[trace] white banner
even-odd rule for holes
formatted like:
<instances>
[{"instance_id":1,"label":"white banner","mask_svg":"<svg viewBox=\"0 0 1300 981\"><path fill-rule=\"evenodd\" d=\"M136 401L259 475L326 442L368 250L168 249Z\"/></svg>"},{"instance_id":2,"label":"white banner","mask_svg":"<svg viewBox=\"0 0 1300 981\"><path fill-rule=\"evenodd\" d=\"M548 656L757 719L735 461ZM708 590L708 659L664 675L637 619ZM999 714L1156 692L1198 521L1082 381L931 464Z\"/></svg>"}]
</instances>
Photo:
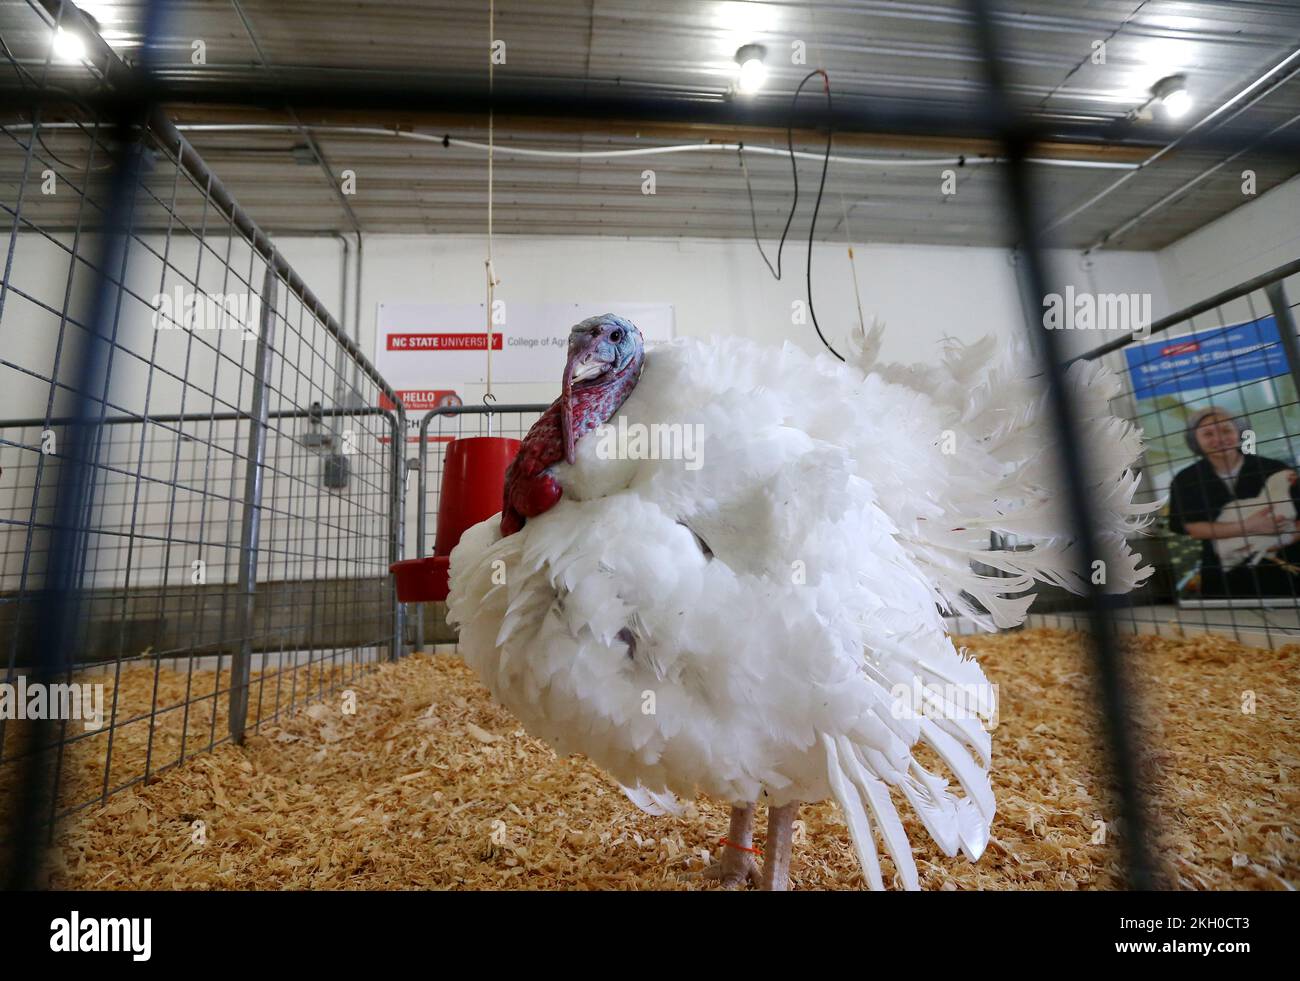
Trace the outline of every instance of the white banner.
<instances>
[{"instance_id":1,"label":"white banner","mask_svg":"<svg viewBox=\"0 0 1300 981\"><path fill-rule=\"evenodd\" d=\"M408 412L433 408L458 395L466 384L484 384L487 372L485 304L380 303L377 314L376 367L399 393ZM590 316L612 312L637 324L648 344L674 337L674 315L671 303L527 303L498 301L497 320L493 328L492 383L551 383L559 390L570 328Z\"/></svg>"}]
</instances>

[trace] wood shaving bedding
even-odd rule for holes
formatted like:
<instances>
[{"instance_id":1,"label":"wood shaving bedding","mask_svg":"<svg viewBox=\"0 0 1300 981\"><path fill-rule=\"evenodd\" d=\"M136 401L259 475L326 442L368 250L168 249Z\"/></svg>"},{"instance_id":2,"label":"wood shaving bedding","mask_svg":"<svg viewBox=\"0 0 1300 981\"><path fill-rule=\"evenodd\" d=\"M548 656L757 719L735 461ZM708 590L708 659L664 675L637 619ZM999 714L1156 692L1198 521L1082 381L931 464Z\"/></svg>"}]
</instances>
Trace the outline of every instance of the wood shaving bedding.
<instances>
[{"instance_id":1,"label":"wood shaving bedding","mask_svg":"<svg viewBox=\"0 0 1300 981\"><path fill-rule=\"evenodd\" d=\"M699 876L728 826L728 806L700 798L681 816L651 817L634 808L611 779L581 757L559 758L500 708L454 654L418 654L351 678L357 713L344 715L337 695L263 728L242 747L223 745L65 820L48 855L51 886L80 889L711 889ZM1151 797L1159 855L1169 884L1186 889L1288 889L1300 875L1297 726L1300 646L1265 652L1213 636L1177 639L1144 636L1126 640L1129 668L1142 684L1139 773ZM1001 695L992 776L999 807L989 847L978 864L942 856L905 805L899 808L915 849L922 887L930 889L1093 889L1118 887L1118 828L1105 791L1082 636L1049 629L964 638ZM860 889L865 886L844 824L832 804L801 808L791 872L793 889ZM133 712L148 709L154 669L125 669L117 696ZM71 774L103 772L89 741L68 748ZM164 670L157 680L163 701L177 698L194 679ZM124 771L143 764L139 741L123 740L113 751ZM224 726L224 695L217 699L218 727ZM760 816L755 839L760 846L766 818ZM199 710L203 733L213 723Z\"/></svg>"}]
</instances>

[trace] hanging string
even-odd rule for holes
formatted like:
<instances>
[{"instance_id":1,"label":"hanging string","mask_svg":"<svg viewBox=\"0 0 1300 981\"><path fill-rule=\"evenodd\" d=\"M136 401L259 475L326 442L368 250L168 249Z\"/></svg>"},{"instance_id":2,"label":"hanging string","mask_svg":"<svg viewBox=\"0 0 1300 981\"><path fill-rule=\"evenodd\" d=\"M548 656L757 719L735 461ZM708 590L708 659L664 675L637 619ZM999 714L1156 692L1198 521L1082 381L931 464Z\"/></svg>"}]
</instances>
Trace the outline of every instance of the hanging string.
<instances>
[{"instance_id":1,"label":"hanging string","mask_svg":"<svg viewBox=\"0 0 1300 981\"><path fill-rule=\"evenodd\" d=\"M861 330L865 339L866 334L861 302L857 272L849 225L848 212L842 192L839 196L843 215L843 224L848 255L855 295L860 330Z\"/></svg>"},{"instance_id":2,"label":"hanging string","mask_svg":"<svg viewBox=\"0 0 1300 981\"><path fill-rule=\"evenodd\" d=\"M495 288L499 283L494 266L493 211L494 189L494 108L492 99L494 88L494 0L489 0L489 103L487 229L487 257L485 262L487 281L486 326L486 391L484 397L485 404L495 400L492 390L492 366L494 298ZM492 416L489 412L487 416L487 435L492 435Z\"/></svg>"}]
</instances>

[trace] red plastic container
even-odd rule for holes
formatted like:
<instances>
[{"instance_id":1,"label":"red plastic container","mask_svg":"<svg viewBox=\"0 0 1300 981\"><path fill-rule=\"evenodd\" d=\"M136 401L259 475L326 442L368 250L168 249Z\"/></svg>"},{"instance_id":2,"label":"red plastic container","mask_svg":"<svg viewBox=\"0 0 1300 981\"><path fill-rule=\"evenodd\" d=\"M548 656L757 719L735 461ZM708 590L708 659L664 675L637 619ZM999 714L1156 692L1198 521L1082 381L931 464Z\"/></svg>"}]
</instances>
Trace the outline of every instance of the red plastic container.
<instances>
[{"instance_id":1,"label":"red plastic container","mask_svg":"<svg viewBox=\"0 0 1300 981\"><path fill-rule=\"evenodd\" d=\"M447 447L435 536L434 556L396 562L389 568L396 578L398 598L401 602L425 602L446 600L449 589L449 555L467 529L500 512L506 470L519 450L520 440L502 437L471 437L452 441Z\"/></svg>"}]
</instances>

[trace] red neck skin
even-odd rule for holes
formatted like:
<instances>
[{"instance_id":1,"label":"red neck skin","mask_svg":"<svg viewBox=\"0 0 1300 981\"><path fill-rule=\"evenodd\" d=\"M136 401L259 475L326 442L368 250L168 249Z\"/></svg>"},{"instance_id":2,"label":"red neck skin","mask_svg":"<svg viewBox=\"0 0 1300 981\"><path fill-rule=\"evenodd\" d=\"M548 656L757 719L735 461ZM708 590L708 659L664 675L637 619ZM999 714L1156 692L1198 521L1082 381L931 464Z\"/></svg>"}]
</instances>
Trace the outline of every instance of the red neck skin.
<instances>
[{"instance_id":1,"label":"red neck skin","mask_svg":"<svg viewBox=\"0 0 1300 981\"><path fill-rule=\"evenodd\" d=\"M574 386L568 384L567 371L565 390L534 425L521 443L519 452L507 471L505 483L501 528L503 536L512 534L521 528L527 518L543 513L559 502L562 491L549 468L563 460L572 463L576 456L576 445L581 436L606 422L619 410L637 383L643 364L643 354L639 353L623 370L594 384Z\"/></svg>"},{"instance_id":2,"label":"red neck skin","mask_svg":"<svg viewBox=\"0 0 1300 981\"><path fill-rule=\"evenodd\" d=\"M569 373L566 368L564 387L561 397L561 413L564 442L563 451L564 458L570 465L575 462L577 441L587 432L605 423L619 410L637 383L643 364L643 354L639 353L620 371L594 384L573 386L569 382Z\"/></svg>"}]
</instances>

